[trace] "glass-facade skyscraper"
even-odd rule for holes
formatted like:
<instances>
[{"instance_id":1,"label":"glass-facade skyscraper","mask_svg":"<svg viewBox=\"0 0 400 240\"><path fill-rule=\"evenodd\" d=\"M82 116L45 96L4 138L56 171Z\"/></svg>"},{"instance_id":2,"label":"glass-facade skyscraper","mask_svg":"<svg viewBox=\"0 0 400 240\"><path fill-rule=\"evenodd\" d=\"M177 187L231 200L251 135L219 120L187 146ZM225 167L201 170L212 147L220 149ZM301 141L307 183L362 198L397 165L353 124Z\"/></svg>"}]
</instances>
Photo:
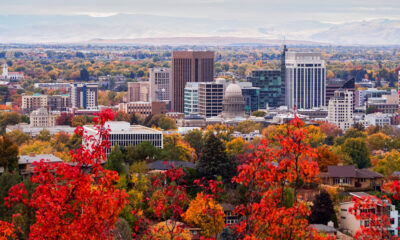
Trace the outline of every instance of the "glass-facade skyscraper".
<instances>
[{"instance_id":1,"label":"glass-facade skyscraper","mask_svg":"<svg viewBox=\"0 0 400 240\"><path fill-rule=\"evenodd\" d=\"M259 104L260 88L256 87L243 87L242 89L242 93L245 103L245 113L249 115L254 111L257 111L259 108Z\"/></svg>"},{"instance_id":2,"label":"glass-facade skyscraper","mask_svg":"<svg viewBox=\"0 0 400 240\"><path fill-rule=\"evenodd\" d=\"M259 109L266 109L266 106L271 107L278 107L284 105L284 99L282 95L284 82L282 82L281 75L281 71L277 70L256 70L252 72L249 81L251 82L253 87L257 87L260 88L259 92Z\"/></svg>"}]
</instances>

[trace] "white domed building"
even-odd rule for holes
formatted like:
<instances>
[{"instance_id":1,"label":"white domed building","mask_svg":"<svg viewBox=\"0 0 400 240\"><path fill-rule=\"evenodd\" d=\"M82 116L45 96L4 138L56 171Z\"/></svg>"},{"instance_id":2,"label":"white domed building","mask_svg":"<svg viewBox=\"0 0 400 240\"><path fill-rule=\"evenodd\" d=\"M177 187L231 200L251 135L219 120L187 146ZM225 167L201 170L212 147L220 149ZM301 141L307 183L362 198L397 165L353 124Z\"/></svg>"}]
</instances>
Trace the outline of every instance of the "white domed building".
<instances>
[{"instance_id":1,"label":"white domed building","mask_svg":"<svg viewBox=\"0 0 400 240\"><path fill-rule=\"evenodd\" d=\"M223 100L223 110L221 116L221 117L225 119L238 118L244 118L245 116L245 102L243 97L241 88L238 84L234 83L231 83L226 89L225 94Z\"/></svg>"}]
</instances>

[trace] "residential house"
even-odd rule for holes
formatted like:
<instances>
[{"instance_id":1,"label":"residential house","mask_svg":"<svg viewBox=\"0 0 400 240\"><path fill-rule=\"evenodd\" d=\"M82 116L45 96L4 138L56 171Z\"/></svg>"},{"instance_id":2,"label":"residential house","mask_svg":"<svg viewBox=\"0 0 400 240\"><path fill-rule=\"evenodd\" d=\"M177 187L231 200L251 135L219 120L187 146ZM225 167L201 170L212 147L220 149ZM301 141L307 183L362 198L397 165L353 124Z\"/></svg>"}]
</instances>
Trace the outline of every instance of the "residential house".
<instances>
[{"instance_id":1,"label":"residential house","mask_svg":"<svg viewBox=\"0 0 400 240\"><path fill-rule=\"evenodd\" d=\"M354 207L354 202L350 201L351 202L344 202L340 203L340 228L344 231L354 236L361 227L361 226L365 227L369 227L371 221L367 219L357 219L354 215L349 212L349 209ZM389 217L391 225L388 227L388 231L393 235L398 235L398 212L392 204L387 203L385 204L378 204L372 205L367 209L363 209L363 211L372 211L379 217L381 217L386 214L388 218ZM360 199L370 197L372 196L364 192L351 192L350 195Z\"/></svg>"},{"instance_id":2,"label":"residential house","mask_svg":"<svg viewBox=\"0 0 400 240\"><path fill-rule=\"evenodd\" d=\"M28 155L21 155L18 161L19 167L19 171L21 175L28 175L33 173L34 166L33 163L35 162L39 162L42 160L45 162L50 164L59 163L63 162L63 160L51 154L39 154L37 155L33 153L32 153Z\"/></svg>"},{"instance_id":3,"label":"residential house","mask_svg":"<svg viewBox=\"0 0 400 240\"><path fill-rule=\"evenodd\" d=\"M340 186L345 187L346 190L354 191L358 191L371 190L381 186L384 180L383 175L367 169L356 169L354 166L350 165L348 166L328 166L328 172L324 172L320 173L319 177L321 178L323 184L334 186Z\"/></svg>"},{"instance_id":4,"label":"residential house","mask_svg":"<svg viewBox=\"0 0 400 240\"><path fill-rule=\"evenodd\" d=\"M231 204L227 203L221 203L220 205L222 206L225 216L225 223L226 225L230 225L235 224L239 222L239 216L235 214L234 215L235 207L235 206Z\"/></svg>"}]
</instances>

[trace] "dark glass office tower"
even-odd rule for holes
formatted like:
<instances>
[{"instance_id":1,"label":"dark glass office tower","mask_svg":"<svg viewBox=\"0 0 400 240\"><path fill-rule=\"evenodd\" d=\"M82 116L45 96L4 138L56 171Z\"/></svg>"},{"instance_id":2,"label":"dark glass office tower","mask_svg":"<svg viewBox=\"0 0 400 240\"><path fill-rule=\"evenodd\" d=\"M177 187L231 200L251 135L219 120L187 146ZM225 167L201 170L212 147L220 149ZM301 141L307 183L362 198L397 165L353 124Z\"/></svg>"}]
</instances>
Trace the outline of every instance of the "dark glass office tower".
<instances>
[{"instance_id":1,"label":"dark glass office tower","mask_svg":"<svg viewBox=\"0 0 400 240\"><path fill-rule=\"evenodd\" d=\"M277 70L255 70L257 71L252 71L251 75L249 79L252 83L252 86L260 88L259 105L259 109L265 109L267 105L270 107L278 107L284 105L284 96L282 96L282 85L284 85L281 76L281 71Z\"/></svg>"}]
</instances>

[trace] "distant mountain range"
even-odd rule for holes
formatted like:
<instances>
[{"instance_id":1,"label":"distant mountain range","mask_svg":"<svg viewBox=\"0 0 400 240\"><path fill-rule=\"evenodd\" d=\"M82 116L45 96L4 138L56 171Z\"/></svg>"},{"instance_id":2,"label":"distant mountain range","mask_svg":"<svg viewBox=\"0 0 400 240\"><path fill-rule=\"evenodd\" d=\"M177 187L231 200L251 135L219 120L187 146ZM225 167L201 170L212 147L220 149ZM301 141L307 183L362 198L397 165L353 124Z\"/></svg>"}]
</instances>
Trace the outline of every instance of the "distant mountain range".
<instances>
[{"instance_id":1,"label":"distant mountain range","mask_svg":"<svg viewBox=\"0 0 400 240\"><path fill-rule=\"evenodd\" d=\"M137 14L118 14L113 16L101 17L93 17L85 15L59 15L49 16L27 15L0 15L0 43L86 43L109 44L139 44L170 45L215 45L258 44L273 45L282 44L284 38L291 40L285 41L289 44L312 45L330 44L353 45L400 45L400 20L380 19L376 20L335 24L316 21L304 21L290 22L274 25L250 22L245 19L229 20L215 20L199 18L190 18Z\"/></svg>"},{"instance_id":2,"label":"distant mountain range","mask_svg":"<svg viewBox=\"0 0 400 240\"><path fill-rule=\"evenodd\" d=\"M141 45L161 45L178 46L182 45L213 46L230 46L241 45L239 46L248 45L248 46L255 45L269 45L273 46L277 45L281 45L285 43L289 45L305 45L309 46L316 45L329 45L321 42L306 41L288 40L285 41L283 40L256 38L226 37L166 37L164 38L144 38L122 39L94 39L84 42L90 44L118 44Z\"/></svg>"}]
</instances>

